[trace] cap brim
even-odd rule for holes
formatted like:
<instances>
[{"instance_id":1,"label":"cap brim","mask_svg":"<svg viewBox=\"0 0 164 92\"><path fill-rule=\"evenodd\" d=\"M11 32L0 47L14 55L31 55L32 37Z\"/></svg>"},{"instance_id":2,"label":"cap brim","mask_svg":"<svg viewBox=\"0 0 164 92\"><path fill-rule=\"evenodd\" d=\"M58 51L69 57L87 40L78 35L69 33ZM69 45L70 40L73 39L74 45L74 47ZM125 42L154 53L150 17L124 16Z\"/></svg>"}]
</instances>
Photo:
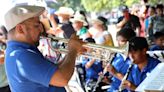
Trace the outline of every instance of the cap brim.
<instances>
[{"instance_id":1,"label":"cap brim","mask_svg":"<svg viewBox=\"0 0 164 92\"><path fill-rule=\"evenodd\" d=\"M103 22L97 19L92 19L91 22L92 24L96 23L101 24L103 24Z\"/></svg>"},{"instance_id":2,"label":"cap brim","mask_svg":"<svg viewBox=\"0 0 164 92\"><path fill-rule=\"evenodd\" d=\"M85 21L76 19L71 19L69 20L73 23L77 21L83 22L83 25L86 26L89 24Z\"/></svg>"}]
</instances>

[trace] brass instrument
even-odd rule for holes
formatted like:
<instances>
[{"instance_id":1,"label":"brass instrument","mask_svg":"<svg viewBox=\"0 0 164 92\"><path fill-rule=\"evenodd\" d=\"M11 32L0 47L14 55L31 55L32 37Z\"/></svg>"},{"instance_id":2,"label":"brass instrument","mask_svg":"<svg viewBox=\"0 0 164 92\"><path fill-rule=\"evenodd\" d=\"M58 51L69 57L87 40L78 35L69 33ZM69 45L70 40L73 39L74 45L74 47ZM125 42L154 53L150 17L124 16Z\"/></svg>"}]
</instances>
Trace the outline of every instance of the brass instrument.
<instances>
[{"instance_id":1,"label":"brass instrument","mask_svg":"<svg viewBox=\"0 0 164 92\"><path fill-rule=\"evenodd\" d=\"M87 43L84 45L83 46L90 49L86 51L88 52L86 52L79 55L81 56L85 56L91 58L98 59L102 61L108 61L111 56L112 53L121 53L125 55L126 56L127 56L129 47L129 46L128 42L124 47L119 48L119 47L106 46L90 43ZM47 39L49 40L51 44L50 47L53 49L51 50L57 51L62 53L66 53L68 52L67 47L67 46L69 39L66 39L58 37L42 37L40 38Z\"/></svg>"},{"instance_id":2,"label":"brass instrument","mask_svg":"<svg viewBox=\"0 0 164 92\"><path fill-rule=\"evenodd\" d=\"M108 46L100 45L91 43L87 43L83 45L83 47L88 48L89 48L89 50L87 49L88 50L84 53L80 54L80 56L84 56L85 57L97 59L103 61L103 63L106 63L106 66L104 70L103 69L103 73L102 76L99 76L98 80L92 92L94 92L95 89L96 91L96 87L100 85L97 84L99 84L104 76L104 75L107 71L107 65L111 64L112 61L116 53L119 53L124 54L125 58L127 57L128 53L129 46L128 42L124 47L116 47ZM49 36L47 37L41 37L41 39L46 39L48 40L50 44L50 48L55 52L59 52L62 53L67 54L68 50L67 48L69 39L59 38L61 37L55 37Z\"/></svg>"}]
</instances>

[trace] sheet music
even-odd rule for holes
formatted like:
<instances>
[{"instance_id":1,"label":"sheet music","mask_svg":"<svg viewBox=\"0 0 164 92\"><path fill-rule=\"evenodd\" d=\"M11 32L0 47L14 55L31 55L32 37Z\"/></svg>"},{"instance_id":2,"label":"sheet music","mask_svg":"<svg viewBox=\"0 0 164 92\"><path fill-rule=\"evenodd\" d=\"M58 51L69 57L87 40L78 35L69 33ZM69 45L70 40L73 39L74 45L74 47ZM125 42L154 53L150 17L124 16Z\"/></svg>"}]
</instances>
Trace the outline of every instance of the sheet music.
<instances>
[{"instance_id":1,"label":"sheet music","mask_svg":"<svg viewBox=\"0 0 164 92\"><path fill-rule=\"evenodd\" d=\"M164 91L164 63L162 63L158 64L155 68L154 70L153 68L153 70L147 77L136 89L137 92L141 92L148 91L149 92L154 91L152 92L157 91L161 91L159 92Z\"/></svg>"}]
</instances>

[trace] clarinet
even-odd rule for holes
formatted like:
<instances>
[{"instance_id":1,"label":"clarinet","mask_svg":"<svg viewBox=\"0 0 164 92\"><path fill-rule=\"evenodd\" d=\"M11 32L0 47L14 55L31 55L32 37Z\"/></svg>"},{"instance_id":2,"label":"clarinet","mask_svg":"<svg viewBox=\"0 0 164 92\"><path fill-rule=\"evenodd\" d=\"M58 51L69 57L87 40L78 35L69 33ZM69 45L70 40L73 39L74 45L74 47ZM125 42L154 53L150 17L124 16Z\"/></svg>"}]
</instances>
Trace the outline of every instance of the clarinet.
<instances>
[{"instance_id":1,"label":"clarinet","mask_svg":"<svg viewBox=\"0 0 164 92\"><path fill-rule=\"evenodd\" d=\"M120 91L124 90L123 83L126 79L127 80L128 77L132 69L133 65L133 63L131 63L127 70L127 71L123 78L119 87L119 91L117 92L122 92Z\"/></svg>"},{"instance_id":2,"label":"clarinet","mask_svg":"<svg viewBox=\"0 0 164 92\"><path fill-rule=\"evenodd\" d=\"M117 53L115 53L111 55L111 58L108 62L106 66L103 71L103 74L101 75L99 75L98 79L92 91L93 92L95 92L97 87L98 87L100 82L101 82L104 77L104 76L107 72L107 66L111 64L114 59L114 58L116 54Z\"/></svg>"}]
</instances>

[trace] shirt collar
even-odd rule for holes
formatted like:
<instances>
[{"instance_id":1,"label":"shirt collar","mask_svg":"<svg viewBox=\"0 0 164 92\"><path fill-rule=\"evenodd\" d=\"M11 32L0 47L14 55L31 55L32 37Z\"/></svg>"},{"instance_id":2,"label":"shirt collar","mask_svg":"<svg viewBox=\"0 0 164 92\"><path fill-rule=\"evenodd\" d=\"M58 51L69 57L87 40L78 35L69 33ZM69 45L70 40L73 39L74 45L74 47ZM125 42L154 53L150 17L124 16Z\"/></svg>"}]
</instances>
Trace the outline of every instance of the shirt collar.
<instances>
[{"instance_id":1,"label":"shirt collar","mask_svg":"<svg viewBox=\"0 0 164 92\"><path fill-rule=\"evenodd\" d=\"M7 44L7 48L8 46L11 47L16 47L14 46L21 47L27 49L37 50L37 47L31 45L27 43L15 41L8 41Z\"/></svg>"},{"instance_id":2,"label":"shirt collar","mask_svg":"<svg viewBox=\"0 0 164 92\"><path fill-rule=\"evenodd\" d=\"M152 65L151 58L150 59L148 55L148 60L147 65L143 68L142 72L146 72L151 69L151 63Z\"/></svg>"}]
</instances>

